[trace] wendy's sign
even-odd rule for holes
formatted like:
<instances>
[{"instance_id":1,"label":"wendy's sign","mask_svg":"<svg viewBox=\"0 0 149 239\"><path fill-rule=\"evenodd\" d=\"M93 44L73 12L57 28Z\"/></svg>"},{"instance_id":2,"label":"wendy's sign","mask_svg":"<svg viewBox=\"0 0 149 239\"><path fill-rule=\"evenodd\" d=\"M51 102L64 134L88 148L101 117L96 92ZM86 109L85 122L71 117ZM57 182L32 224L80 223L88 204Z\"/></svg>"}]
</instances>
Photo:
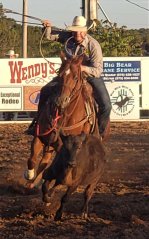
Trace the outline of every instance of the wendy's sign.
<instances>
[{"instance_id":1,"label":"wendy's sign","mask_svg":"<svg viewBox=\"0 0 149 239\"><path fill-rule=\"evenodd\" d=\"M23 61L16 61L18 62L13 61L9 61L10 73L11 79L10 77L10 82L13 83L18 84L24 82L22 81L26 81L26 83L33 82L31 83L36 82L36 79L39 78L43 79L43 80L47 78L51 75L54 75L55 73L55 63L37 63L26 66L25 67Z\"/></svg>"},{"instance_id":2,"label":"wendy's sign","mask_svg":"<svg viewBox=\"0 0 149 239\"><path fill-rule=\"evenodd\" d=\"M29 58L21 59L23 58L17 59L0 59L0 86L9 86L19 86L17 85L25 86L29 85L30 86L42 86L49 82L50 81L57 75L57 71L59 68L61 64L61 62L60 58L48 58L47 61L42 58Z\"/></svg>"}]
</instances>

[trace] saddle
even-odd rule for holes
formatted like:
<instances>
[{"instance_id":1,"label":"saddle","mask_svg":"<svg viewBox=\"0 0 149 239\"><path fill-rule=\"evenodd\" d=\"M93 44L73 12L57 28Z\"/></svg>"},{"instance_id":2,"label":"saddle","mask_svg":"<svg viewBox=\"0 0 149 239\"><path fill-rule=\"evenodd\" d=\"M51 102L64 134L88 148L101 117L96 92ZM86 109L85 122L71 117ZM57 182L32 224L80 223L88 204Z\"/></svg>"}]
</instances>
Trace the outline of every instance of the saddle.
<instances>
[{"instance_id":1,"label":"saddle","mask_svg":"<svg viewBox=\"0 0 149 239\"><path fill-rule=\"evenodd\" d=\"M85 103L85 107L89 122L94 128L95 124L97 110L97 106L96 103L94 99L92 86L85 80L83 80L83 95Z\"/></svg>"}]
</instances>

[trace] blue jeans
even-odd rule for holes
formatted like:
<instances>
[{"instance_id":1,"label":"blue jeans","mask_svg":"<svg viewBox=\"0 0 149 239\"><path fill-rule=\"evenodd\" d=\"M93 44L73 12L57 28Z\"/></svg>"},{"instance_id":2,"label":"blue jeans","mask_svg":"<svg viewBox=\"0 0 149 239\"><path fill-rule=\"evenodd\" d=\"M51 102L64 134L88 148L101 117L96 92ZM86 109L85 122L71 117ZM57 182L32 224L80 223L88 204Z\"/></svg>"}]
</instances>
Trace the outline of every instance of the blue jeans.
<instances>
[{"instance_id":1,"label":"blue jeans","mask_svg":"<svg viewBox=\"0 0 149 239\"><path fill-rule=\"evenodd\" d=\"M95 100L99 108L99 110L97 114L98 119L99 131L100 135L104 135L103 134L105 130L110 117L110 113L112 108L110 99L109 94L106 87L102 77L98 78L94 78L88 77L87 81L89 82L93 89Z\"/></svg>"}]
</instances>

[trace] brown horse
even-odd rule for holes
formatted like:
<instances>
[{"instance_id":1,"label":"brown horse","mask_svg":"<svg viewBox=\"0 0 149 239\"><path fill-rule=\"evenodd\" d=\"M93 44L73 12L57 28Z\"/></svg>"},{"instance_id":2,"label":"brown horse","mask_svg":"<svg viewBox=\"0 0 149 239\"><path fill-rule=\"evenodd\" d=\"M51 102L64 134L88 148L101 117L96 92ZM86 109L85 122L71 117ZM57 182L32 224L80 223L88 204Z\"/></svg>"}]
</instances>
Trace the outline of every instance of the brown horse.
<instances>
[{"instance_id":1,"label":"brown horse","mask_svg":"<svg viewBox=\"0 0 149 239\"><path fill-rule=\"evenodd\" d=\"M42 112L39 116L37 127L38 134L35 135L31 145L31 154L28 160L28 169L26 172L26 178L32 181L31 187L37 184L41 178L44 170L51 161L53 153L59 150L62 144L62 142L59 136L59 131L64 135L77 135L83 132L86 134L93 134L99 136L98 129L98 125L96 120L95 105L94 100L92 96L92 87L87 83L86 78L81 71L81 64L83 60L83 56L76 57L71 59L66 59L64 53L61 57L62 61L58 76L56 80L61 86L61 92L59 96L54 103L54 107L52 107L50 112L52 120L48 120L47 111L49 111L49 106L47 102L44 106ZM38 157L43 149L43 155L41 160L37 169L37 175L35 179L35 169L37 162ZM39 132L39 125L42 130L43 131ZM52 101L50 98L50 102Z\"/></svg>"},{"instance_id":2,"label":"brown horse","mask_svg":"<svg viewBox=\"0 0 149 239\"><path fill-rule=\"evenodd\" d=\"M83 60L83 56L77 57L66 61L64 57L62 60L64 67L60 74L63 78L63 82L60 96L58 97L57 104L59 109L62 116L59 122L59 127L62 134L67 135L77 135L84 131L87 134L94 133L98 134L98 130L95 124L96 120L94 108L94 101L92 95L92 89L90 85L86 82L85 76L82 75L80 66Z\"/></svg>"}]
</instances>

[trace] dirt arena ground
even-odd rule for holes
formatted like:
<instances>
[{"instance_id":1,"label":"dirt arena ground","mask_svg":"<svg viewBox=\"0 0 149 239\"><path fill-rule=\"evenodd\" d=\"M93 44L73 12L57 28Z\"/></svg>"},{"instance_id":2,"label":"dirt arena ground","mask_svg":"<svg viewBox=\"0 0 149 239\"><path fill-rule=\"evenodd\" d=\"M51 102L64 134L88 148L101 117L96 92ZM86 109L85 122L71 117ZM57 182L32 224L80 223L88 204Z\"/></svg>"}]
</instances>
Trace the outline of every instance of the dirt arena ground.
<instances>
[{"instance_id":1,"label":"dirt arena ground","mask_svg":"<svg viewBox=\"0 0 149 239\"><path fill-rule=\"evenodd\" d=\"M26 188L23 174L26 167L26 163L30 152L30 143L33 137L24 135L23 131L27 128L27 124L0 124L0 217L0 238L3 239L51 239L55 238L64 239L96 239L149 239L149 121L143 122L119 122L111 124L111 137L108 143L108 162L105 172L98 185L89 206L89 212L90 216L87 220L81 219L82 193L83 188L79 188L72 196L70 200L65 207L63 218L60 222L54 222L52 215L56 206L56 199L55 197L51 208L47 208L42 202L41 197L41 187L31 190ZM60 188L57 192L57 199L60 194L64 192L64 188Z\"/></svg>"}]
</instances>

